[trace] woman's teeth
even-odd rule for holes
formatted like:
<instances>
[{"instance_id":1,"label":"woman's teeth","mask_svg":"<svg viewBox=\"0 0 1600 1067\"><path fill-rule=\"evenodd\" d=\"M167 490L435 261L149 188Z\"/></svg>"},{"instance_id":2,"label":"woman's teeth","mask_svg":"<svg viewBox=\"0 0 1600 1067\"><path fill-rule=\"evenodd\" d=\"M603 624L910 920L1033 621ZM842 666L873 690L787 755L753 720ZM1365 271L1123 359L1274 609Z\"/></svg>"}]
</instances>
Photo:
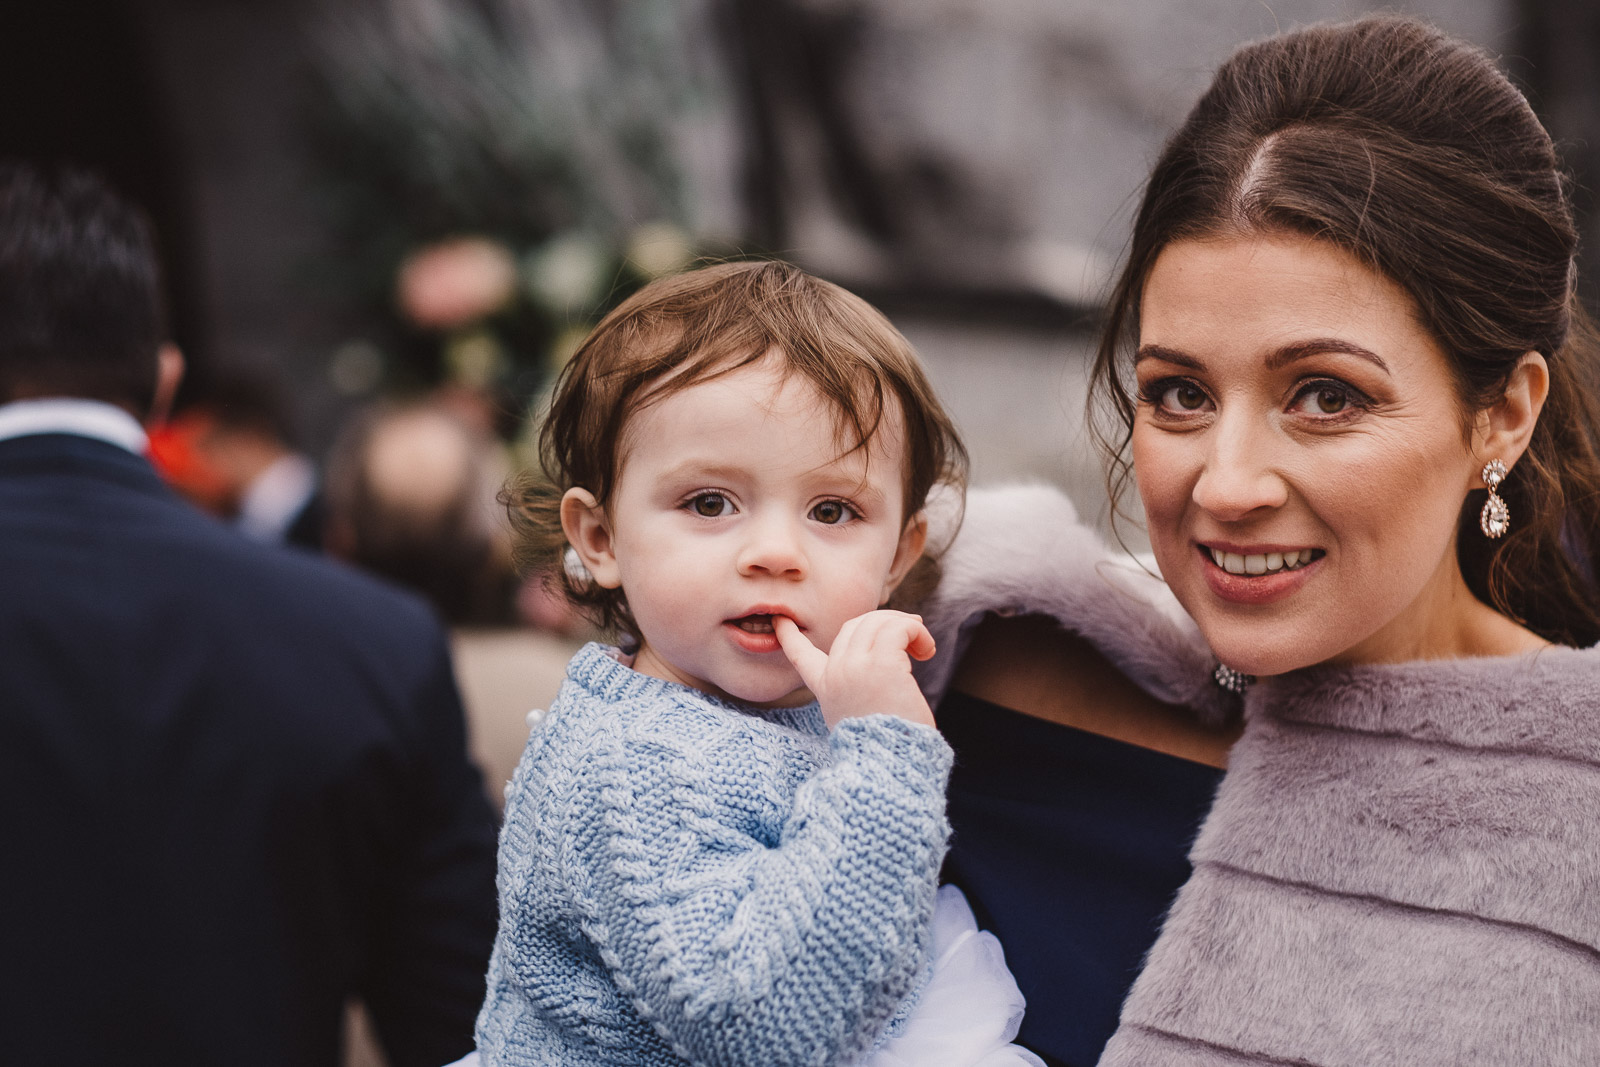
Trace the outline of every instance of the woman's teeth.
<instances>
[{"instance_id":1,"label":"woman's teeth","mask_svg":"<svg viewBox=\"0 0 1600 1067\"><path fill-rule=\"evenodd\" d=\"M1227 553L1213 548L1208 550L1216 565L1230 574L1241 575L1261 575L1296 569L1312 561L1316 549L1304 549L1290 552L1242 555L1234 553Z\"/></svg>"},{"instance_id":2,"label":"woman's teeth","mask_svg":"<svg viewBox=\"0 0 1600 1067\"><path fill-rule=\"evenodd\" d=\"M736 623L740 629L752 633L774 633L771 615L753 615L737 619Z\"/></svg>"}]
</instances>

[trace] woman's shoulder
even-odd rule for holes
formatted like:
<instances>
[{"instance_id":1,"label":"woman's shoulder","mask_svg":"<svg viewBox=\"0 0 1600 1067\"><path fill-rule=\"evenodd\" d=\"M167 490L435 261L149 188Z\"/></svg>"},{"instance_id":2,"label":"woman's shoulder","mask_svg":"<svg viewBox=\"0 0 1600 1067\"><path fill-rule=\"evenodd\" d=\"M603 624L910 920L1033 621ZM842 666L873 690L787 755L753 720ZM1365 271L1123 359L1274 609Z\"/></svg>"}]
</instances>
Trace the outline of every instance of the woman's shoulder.
<instances>
[{"instance_id":1,"label":"woman's shoulder","mask_svg":"<svg viewBox=\"0 0 1600 1067\"><path fill-rule=\"evenodd\" d=\"M1160 578L1128 553L1110 548L1096 531L1081 522L1067 497L1046 486L1017 486L971 492L961 530L940 562L940 583L919 607L940 647L939 656L918 667L918 677L931 701L936 702L961 666L964 691L990 677L1009 688L1048 691L1074 683L1081 671L1104 673L1107 665L1157 703L1182 707L1205 723L1220 724L1237 717L1238 700L1212 683L1215 660L1199 633ZM1006 617L1034 616L1044 621L1005 623ZM984 641L968 650L979 635Z\"/></svg>"},{"instance_id":2,"label":"woman's shoulder","mask_svg":"<svg viewBox=\"0 0 1600 1067\"><path fill-rule=\"evenodd\" d=\"M1026 715L1195 762L1221 767L1240 730L1237 719L1214 724L1202 721L1191 708L1161 701L1134 683L1091 642L1046 616L990 617L978 625L950 684L949 689Z\"/></svg>"},{"instance_id":3,"label":"woman's shoulder","mask_svg":"<svg viewBox=\"0 0 1600 1067\"><path fill-rule=\"evenodd\" d=\"M1275 718L1309 723L1323 729L1409 738L1446 744L1461 750L1547 756L1600 764L1600 646L1584 649L1553 645L1529 653L1356 666L1324 665L1269 680L1252 699Z\"/></svg>"}]
</instances>

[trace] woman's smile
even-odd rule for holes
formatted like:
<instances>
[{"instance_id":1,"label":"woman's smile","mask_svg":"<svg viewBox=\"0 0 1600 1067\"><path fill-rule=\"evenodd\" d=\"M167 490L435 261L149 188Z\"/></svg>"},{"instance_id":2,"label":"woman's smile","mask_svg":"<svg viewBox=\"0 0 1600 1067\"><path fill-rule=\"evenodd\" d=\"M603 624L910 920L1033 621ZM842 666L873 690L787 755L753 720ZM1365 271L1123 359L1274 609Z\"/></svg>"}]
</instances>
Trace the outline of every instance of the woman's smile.
<instances>
[{"instance_id":1,"label":"woman's smile","mask_svg":"<svg viewBox=\"0 0 1600 1067\"><path fill-rule=\"evenodd\" d=\"M1326 553L1322 550L1313 548L1248 552L1226 551L1215 545L1198 545L1204 577L1212 592L1223 600L1242 605L1262 605L1276 602L1300 590L1312 577Z\"/></svg>"},{"instance_id":2,"label":"woman's smile","mask_svg":"<svg viewBox=\"0 0 1600 1067\"><path fill-rule=\"evenodd\" d=\"M1275 574L1285 570L1294 570L1307 565L1326 553L1316 548L1295 549L1263 548L1253 551L1246 549L1228 549L1214 544L1200 546L1202 550L1208 553L1216 565L1232 575L1249 575L1254 576Z\"/></svg>"}]
</instances>

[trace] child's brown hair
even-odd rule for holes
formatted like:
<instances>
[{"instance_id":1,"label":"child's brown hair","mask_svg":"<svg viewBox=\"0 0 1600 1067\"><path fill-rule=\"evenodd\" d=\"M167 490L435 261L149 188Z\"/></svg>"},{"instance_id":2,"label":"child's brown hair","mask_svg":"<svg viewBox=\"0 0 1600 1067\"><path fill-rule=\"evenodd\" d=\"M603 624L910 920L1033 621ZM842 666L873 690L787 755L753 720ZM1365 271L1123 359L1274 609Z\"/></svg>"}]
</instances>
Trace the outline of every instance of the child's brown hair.
<instances>
[{"instance_id":1,"label":"child's brown hair","mask_svg":"<svg viewBox=\"0 0 1600 1067\"><path fill-rule=\"evenodd\" d=\"M907 341L877 309L842 288L777 260L720 263L650 283L603 318L559 375L538 440L543 475L525 473L503 494L515 533L518 564L551 575L572 602L588 610L602 627L638 636L621 589L602 588L563 565L567 544L560 522L560 498L567 489L581 486L607 507L620 470L619 454L627 421L639 407L776 353L788 373L802 376L833 405L840 437L851 442L848 451L866 447L883 424L886 402L897 405L903 423L906 451L904 521L920 512L935 485L964 489L968 454Z\"/></svg>"}]
</instances>

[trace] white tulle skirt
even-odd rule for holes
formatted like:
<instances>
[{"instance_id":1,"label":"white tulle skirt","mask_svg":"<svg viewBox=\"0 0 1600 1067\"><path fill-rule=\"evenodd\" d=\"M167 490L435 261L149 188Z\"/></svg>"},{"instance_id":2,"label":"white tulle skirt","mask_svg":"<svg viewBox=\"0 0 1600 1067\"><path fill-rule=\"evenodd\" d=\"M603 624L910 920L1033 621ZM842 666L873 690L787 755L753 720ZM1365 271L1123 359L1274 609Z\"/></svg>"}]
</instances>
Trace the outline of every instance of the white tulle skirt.
<instances>
[{"instance_id":1,"label":"white tulle skirt","mask_svg":"<svg viewBox=\"0 0 1600 1067\"><path fill-rule=\"evenodd\" d=\"M1023 1018L1025 1001L1005 964L1002 946L993 934L980 930L961 890L947 885L939 889L931 929L931 953L933 960L930 978L900 1033L858 1061L854 1067L1046 1067L1034 1053L1011 1043ZM447 1067L479 1067L479 1055L475 1052Z\"/></svg>"},{"instance_id":2,"label":"white tulle skirt","mask_svg":"<svg viewBox=\"0 0 1600 1067\"><path fill-rule=\"evenodd\" d=\"M931 930L932 973L902 1031L861 1060L856 1067L1044 1067L1043 1060L1012 1042L1023 1018L1025 1001L1005 963L1002 947L994 934L980 930L961 890L947 885L939 889Z\"/></svg>"}]
</instances>

